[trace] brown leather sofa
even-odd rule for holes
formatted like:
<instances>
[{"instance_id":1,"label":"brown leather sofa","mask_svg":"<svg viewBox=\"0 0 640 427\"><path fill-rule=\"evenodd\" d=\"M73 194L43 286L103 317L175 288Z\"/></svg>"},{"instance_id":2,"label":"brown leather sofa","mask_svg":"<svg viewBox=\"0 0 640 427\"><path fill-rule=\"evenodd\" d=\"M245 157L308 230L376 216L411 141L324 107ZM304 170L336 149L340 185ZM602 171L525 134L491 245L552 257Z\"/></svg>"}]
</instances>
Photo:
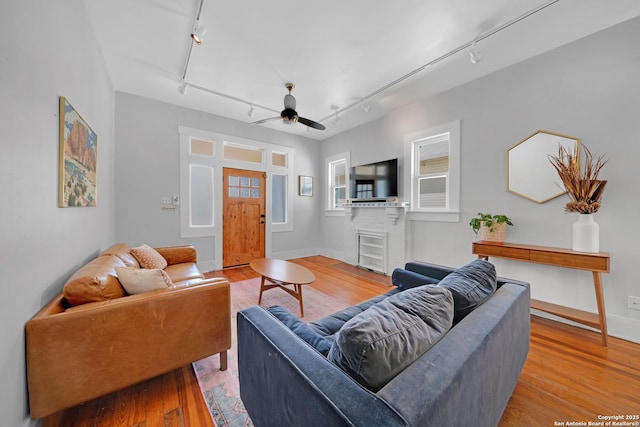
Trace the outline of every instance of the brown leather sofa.
<instances>
[{"instance_id":1,"label":"brown leather sofa","mask_svg":"<svg viewBox=\"0 0 640 427\"><path fill-rule=\"evenodd\" d=\"M116 244L104 251L96 258L75 272L65 285L64 290L26 324L27 368L31 418L37 419L176 369L213 354L220 353L220 370L227 369L227 351L231 345L230 284L222 278L205 279L196 266L196 252L193 246L155 248L167 261L168 266L164 269L173 283L171 287L128 296L117 278L115 267L141 267L126 244Z\"/></svg>"}]
</instances>

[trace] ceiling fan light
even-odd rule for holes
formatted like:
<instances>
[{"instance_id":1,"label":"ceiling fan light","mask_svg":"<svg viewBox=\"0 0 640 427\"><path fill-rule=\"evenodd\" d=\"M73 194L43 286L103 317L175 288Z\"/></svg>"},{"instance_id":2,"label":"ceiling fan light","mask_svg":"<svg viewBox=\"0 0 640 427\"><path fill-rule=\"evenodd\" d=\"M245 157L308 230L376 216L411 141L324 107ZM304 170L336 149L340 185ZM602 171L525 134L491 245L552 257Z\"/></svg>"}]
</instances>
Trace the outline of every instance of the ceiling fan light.
<instances>
[{"instance_id":1,"label":"ceiling fan light","mask_svg":"<svg viewBox=\"0 0 640 427\"><path fill-rule=\"evenodd\" d=\"M204 36L206 34L207 30L205 26L201 25L199 21L197 21L192 33L191 32L191 37L196 44L201 44Z\"/></svg>"}]
</instances>

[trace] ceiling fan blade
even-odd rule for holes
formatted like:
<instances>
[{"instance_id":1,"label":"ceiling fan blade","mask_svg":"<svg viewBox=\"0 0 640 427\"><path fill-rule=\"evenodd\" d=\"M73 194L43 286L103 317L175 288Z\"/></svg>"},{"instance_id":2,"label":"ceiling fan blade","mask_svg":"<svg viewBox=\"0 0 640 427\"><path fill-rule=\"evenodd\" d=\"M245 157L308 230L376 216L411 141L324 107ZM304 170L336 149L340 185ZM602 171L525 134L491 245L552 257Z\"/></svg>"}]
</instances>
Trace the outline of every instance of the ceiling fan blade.
<instances>
[{"instance_id":1,"label":"ceiling fan blade","mask_svg":"<svg viewBox=\"0 0 640 427\"><path fill-rule=\"evenodd\" d=\"M251 123L252 125L265 123L271 121L278 119L281 119L281 117L277 116L275 117L273 117L264 119L257 121Z\"/></svg>"},{"instance_id":2,"label":"ceiling fan blade","mask_svg":"<svg viewBox=\"0 0 640 427\"><path fill-rule=\"evenodd\" d=\"M321 130L325 130L326 128L325 126L319 123L303 117L298 117L298 122L315 129Z\"/></svg>"}]
</instances>

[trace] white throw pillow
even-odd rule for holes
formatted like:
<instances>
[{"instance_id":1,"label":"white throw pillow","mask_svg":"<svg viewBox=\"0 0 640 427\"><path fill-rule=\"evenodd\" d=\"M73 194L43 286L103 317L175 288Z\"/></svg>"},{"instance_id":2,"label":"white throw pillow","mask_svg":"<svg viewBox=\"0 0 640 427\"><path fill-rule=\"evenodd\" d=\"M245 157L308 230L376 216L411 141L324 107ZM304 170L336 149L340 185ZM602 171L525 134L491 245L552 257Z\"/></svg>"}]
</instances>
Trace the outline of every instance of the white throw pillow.
<instances>
[{"instance_id":1,"label":"white throw pillow","mask_svg":"<svg viewBox=\"0 0 640 427\"><path fill-rule=\"evenodd\" d=\"M120 282L127 292L128 294L133 295L158 289L162 289L166 288L172 284L171 280L167 274L167 273L160 269L145 269L126 267L114 267Z\"/></svg>"}]
</instances>

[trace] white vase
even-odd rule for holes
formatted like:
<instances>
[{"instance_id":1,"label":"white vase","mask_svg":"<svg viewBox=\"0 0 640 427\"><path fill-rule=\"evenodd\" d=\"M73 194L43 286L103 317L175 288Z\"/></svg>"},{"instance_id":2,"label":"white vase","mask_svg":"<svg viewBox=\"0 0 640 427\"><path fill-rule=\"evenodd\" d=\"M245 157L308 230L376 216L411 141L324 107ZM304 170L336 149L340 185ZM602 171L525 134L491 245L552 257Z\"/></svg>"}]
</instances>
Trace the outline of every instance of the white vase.
<instances>
[{"instance_id":1,"label":"white vase","mask_svg":"<svg viewBox=\"0 0 640 427\"><path fill-rule=\"evenodd\" d=\"M593 214L579 214L577 221L573 223L573 235L572 248L574 251L594 253L599 252L599 225L595 222Z\"/></svg>"}]
</instances>

